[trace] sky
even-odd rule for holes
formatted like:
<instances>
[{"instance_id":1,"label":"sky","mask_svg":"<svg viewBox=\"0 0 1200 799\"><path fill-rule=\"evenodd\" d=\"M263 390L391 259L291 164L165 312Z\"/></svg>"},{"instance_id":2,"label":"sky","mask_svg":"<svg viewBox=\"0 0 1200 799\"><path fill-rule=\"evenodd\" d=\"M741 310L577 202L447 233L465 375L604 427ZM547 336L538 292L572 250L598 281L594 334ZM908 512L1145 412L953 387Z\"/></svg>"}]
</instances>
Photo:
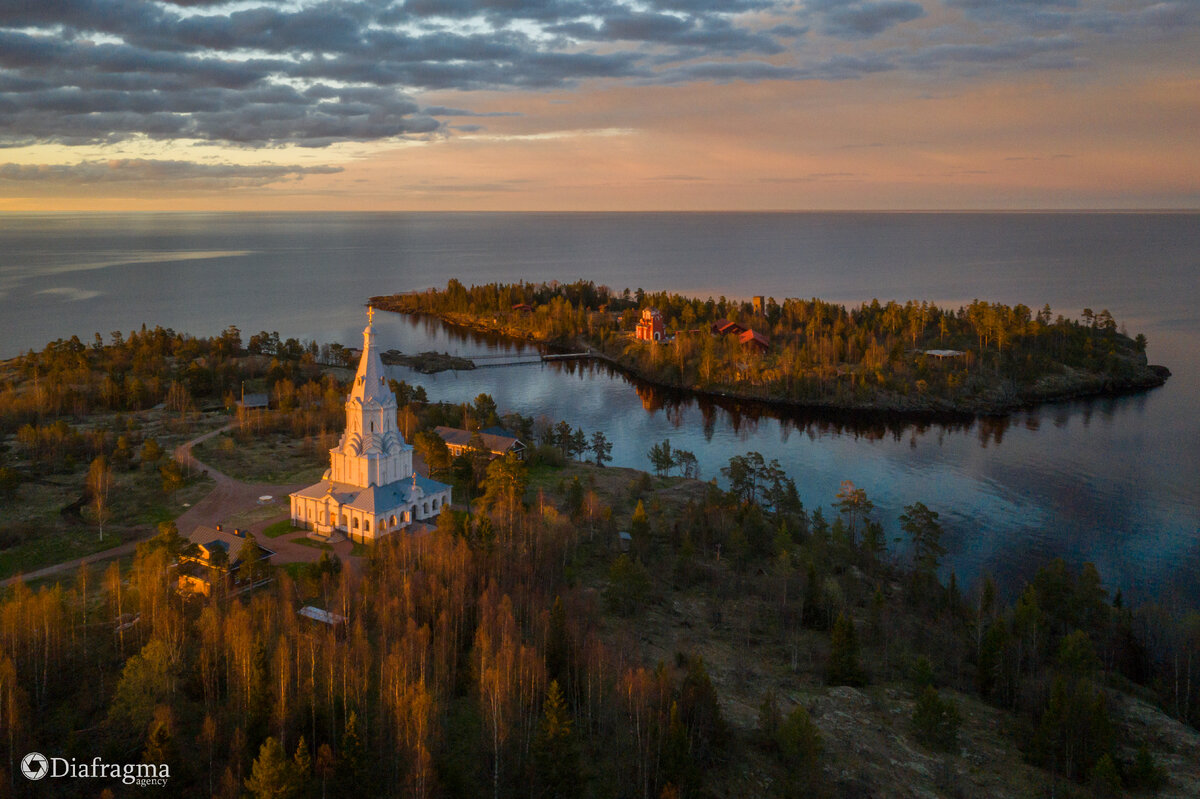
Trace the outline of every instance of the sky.
<instances>
[{"instance_id":1,"label":"sky","mask_svg":"<svg viewBox=\"0 0 1200 799\"><path fill-rule=\"evenodd\" d=\"M0 211L436 211L1154 209L1200 209L1200 0L527 0L0 0Z\"/></svg>"}]
</instances>

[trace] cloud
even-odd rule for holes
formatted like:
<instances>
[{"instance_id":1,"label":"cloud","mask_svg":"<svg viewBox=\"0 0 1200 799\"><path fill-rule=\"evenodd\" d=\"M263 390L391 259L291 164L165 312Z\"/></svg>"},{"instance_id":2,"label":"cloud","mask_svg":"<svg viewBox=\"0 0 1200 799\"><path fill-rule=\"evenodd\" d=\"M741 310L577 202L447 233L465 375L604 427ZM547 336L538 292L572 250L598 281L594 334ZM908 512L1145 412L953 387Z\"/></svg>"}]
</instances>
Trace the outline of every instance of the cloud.
<instances>
[{"instance_id":1,"label":"cloud","mask_svg":"<svg viewBox=\"0 0 1200 799\"><path fill-rule=\"evenodd\" d=\"M823 31L841 38L853 39L873 37L897 25L924 17L925 9L918 3L907 0L866 0L859 2L842 2L838 0L814 0L808 7L824 15Z\"/></svg>"},{"instance_id":2,"label":"cloud","mask_svg":"<svg viewBox=\"0 0 1200 799\"><path fill-rule=\"evenodd\" d=\"M118 159L105 161L83 161L73 164L0 164L0 189L36 184L40 187L83 187L122 184L154 184L159 187L175 187L193 190L253 187L302 179L305 175L334 174L344 171L341 167L327 166L208 164L177 160Z\"/></svg>"},{"instance_id":3,"label":"cloud","mask_svg":"<svg viewBox=\"0 0 1200 799\"><path fill-rule=\"evenodd\" d=\"M1197 3L1144 0L818 0L364 0L0 0L0 148L44 143L104 145L129 140L220 142L246 147L305 146L450 135L444 117L474 117L468 94L458 109L421 101L428 92L569 90L584 82L645 85L690 82L845 80L891 71L951 71L962 65L1002 64L1030 69L1071 68L1090 62L1083 52L1132 35L1155 40L1194 34L1200 22ZM938 26L909 25L937 10Z\"/></svg>"}]
</instances>

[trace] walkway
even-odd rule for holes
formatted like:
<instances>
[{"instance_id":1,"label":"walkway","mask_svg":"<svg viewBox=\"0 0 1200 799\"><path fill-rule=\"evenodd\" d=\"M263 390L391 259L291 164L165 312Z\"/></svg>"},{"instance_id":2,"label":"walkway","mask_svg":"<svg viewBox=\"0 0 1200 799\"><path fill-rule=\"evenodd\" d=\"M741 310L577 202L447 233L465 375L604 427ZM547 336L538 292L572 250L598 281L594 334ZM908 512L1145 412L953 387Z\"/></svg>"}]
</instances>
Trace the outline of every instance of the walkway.
<instances>
[{"instance_id":1,"label":"walkway","mask_svg":"<svg viewBox=\"0 0 1200 799\"><path fill-rule=\"evenodd\" d=\"M213 490L175 520L181 535L187 536L199 525L213 526L237 514L258 507L260 496L285 497L304 485L279 485L239 481L200 461L192 452L193 446L234 428L235 422L201 435L177 447L172 454L184 469L206 473L215 483ZM260 542L276 553L271 563L312 562L319 560L323 550L295 542L306 537L301 531L272 539L261 536L262 531L271 524L288 518L286 512L277 517L251 525L249 530L259 536ZM123 557L135 552L138 541L131 541L115 547L2 580L0 589L19 579L28 581L77 570L81 565ZM357 571L361 569L361 558L351 555L353 544L347 540L333 546L333 553Z\"/></svg>"}]
</instances>

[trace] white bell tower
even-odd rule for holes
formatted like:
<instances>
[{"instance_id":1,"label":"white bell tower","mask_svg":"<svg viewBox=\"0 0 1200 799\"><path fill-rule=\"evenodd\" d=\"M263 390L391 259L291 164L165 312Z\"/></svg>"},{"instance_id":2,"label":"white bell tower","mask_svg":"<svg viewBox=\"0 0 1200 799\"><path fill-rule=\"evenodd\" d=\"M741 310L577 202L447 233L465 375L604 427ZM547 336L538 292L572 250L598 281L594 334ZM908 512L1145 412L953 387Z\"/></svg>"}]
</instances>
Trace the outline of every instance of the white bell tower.
<instances>
[{"instance_id":1,"label":"white bell tower","mask_svg":"<svg viewBox=\"0 0 1200 799\"><path fill-rule=\"evenodd\" d=\"M363 350L352 388L346 403L346 429L337 447L331 450L331 480L363 488L382 485L409 478L412 474L412 447L406 443L396 424L397 406L395 396L388 385L385 372L374 341L372 328L374 309L368 307L368 324L364 330Z\"/></svg>"}]
</instances>

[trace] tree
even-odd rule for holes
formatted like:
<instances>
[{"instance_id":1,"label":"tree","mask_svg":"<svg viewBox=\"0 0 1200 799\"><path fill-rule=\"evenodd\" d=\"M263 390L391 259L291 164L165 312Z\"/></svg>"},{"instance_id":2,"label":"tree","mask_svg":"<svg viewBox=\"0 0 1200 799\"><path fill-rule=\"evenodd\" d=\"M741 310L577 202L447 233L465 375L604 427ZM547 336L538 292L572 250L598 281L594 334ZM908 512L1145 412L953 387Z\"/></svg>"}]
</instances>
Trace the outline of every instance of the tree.
<instances>
[{"instance_id":1,"label":"tree","mask_svg":"<svg viewBox=\"0 0 1200 799\"><path fill-rule=\"evenodd\" d=\"M237 555L237 560L241 562L238 568L239 578L254 582L265 576L267 571L267 564L255 537L252 533L247 533Z\"/></svg>"},{"instance_id":2,"label":"tree","mask_svg":"<svg viewBox=\"0 0 1200 799\"><path fill-rule=\"evenodd\" d=\"M939 514L929 509L921 501L904 507L904 513L900 517L901 527L909 536L912 543L914 564L916 575L924 582L935 579L940 560L947 550L941 545L943 530L938 521Z\"/></svg>"},{"instance_id":3,"label":"tree","mask_svg":"<svg viewBox=\"0 0 1200 799\"><path fill-rule=\"evenodd\" d=\"M590 446L587 438L582 428L576 428L570 439L569 447L568 448L570 457L582 458L583 454L589 450Z\"/></svg>"},{"instance_id":4,"label":"tree","mask_svg":"<svg viewBox=\"0 0 1200 799\"><path fill-rule=\"evenodd\" d=\"M927 685L922 691L916 703L912 718L914 733L921 743L931 748L951 752L955 750L961 718L956 706L950 699L943 700L932 686Z\"/></svg>"},{"instance_id":5,"label":"tree","mask_svg":"<svg viewBox=\"0 0 1200 799\"><path fill-rule=\"evenodd\" d=\"M290 799L300 791L294 764L286 755L280 742L275 737L268 737L260 748L258 756L253 765L251 775L246 781L246 787L256 799Z\"/></svg>"},{"instance_id":6,"label":"tree","mask_svg":"<svg viewBox=\"0 0 1200 799\"><path fill-rule=\"evenodd\" d=\"M147 437L144 441L140 450L139 456L142 464L154 464L162 458L164 453L162 449L155 438L151 437Z\"/></svg>"},{"instance_id":7,"label":"tree","mask_svg":"<svg viewBox=\"0 0 1200 799\"><path fill-rule=\"evenodd\" d=\"M665 476L674 465L674 459L669 440L668 439L659 444L653 445L647 454L656 473L660 477Z\"/></svg>"},{"instance_id":8,"label":"tree","mask_svg":"<svg viewBox=\"0 0 1200 799\"><path fill-rule=\"evenodd\" d=\"M676 450L673 457L673 464L680 469L681 476L692 479L698 479L699 475L699 465L698 460L694 453L686 450Z\"/></svg>"},{"instance_id":9,"label":"tree","mask_svg":"<svg viewBox=\"0 0 1200 799\"><path fill-rule=\"evenodd\" d=\"M443 474L450 468L451 458L448 447L443 439L434 432L423 431L416 433L413 439L414 448L424 461L431 476L437 474Z\"/></svg>"},{"instance_id":10,"label":"tree","mask_svg":"<svg viewBox=\"0 0 1200 799\"><path fill-rule=\"evenodd\" d=\"M564 502L565 508L570 515L574 517L581 511L584 499L584 488L578 476L575 476L568 486Z\"/></svg>"},{"instance_id":11,"label":"tree","mask_svg":"<svg viewBox=\"0 0 1200 799\"><path fill-rule=\"evenodd\" d=\"M175 690L175 676L168 645L159 639L153 639L125 663L109 713L109 720L120 729L137 733L146 729L157 705L168 703Z\"/></svg>"},{"instance_id":12,"label":"tree","mask_svg":"<svg viewBox=\"0 0 1200 799\"><path fill-rule=\"evenodd\" d=\"M183 487L184 483L184 479L181 468L178 462L174 460L167 460L160 468L160 472L162 479L162 489L164 493L173 495L178 489Z\"/></svg>"},{"instance_id":13,"label":"tree","mask_svg":"<svg viewBox=\"0 0 1200 799\"><path fill-rule=\"evenodd\" d=\"M577 749L572 729L572 720L557 680L551 680L548 685L541 718L533 745L534 778L536 787L536 795L550 799L567 799L578 794L580 779Z\"/></svg>"},{"instance_id":14,"label":"tree","mask_svg":"<svg viewBox=\"0 0 1200 799\"><path fill-rule=\"evenodd\" d=\"M833 626L831 637L831 648L826 677L827 684L834 685L862 686L866 681L859 660L858 644L854 625L851 619L844 614L839 615Z\"/></svg>"},{"instance_id":15,"label":"tree","mask_svg":"<svg viewBox=\"0 0 1200 799\"><path fill-rule=\"evenodd\" d=\"M528 466L510 451L504 457L493 460L488 465L484 482L484 495L480 501L483 507L506 520L506 532L510 537L513 531L515 517L523 508L524 495L528 479Z\"/></svg>"},{"instance_id":16,"label":"tree","mask_svg":"<svg viewBox=\"0 0 1200 799\"><path fill-rule=\"evenodd\" d=\"M821 772L820 760L823 748L820 732L802 705L796 705L779 724L774 735L778 753L787 770L787 781L784 787L784 796L810 797Z\"/></svg>"},{"instance_id":17,"label":"tree","mask_svg":"<svg viewBox=\"0 0 1200 799\"><path fill-rule=\"evenodd\" d=\"M603 432L598 430L594 432L591 441L591 449L595 458L596 465L602 467L608 462L612 460L611 452L612 446Z\"/></svg>"},{"instance_id":18,"label":"tree","mask_svg":"<svg viewBox=\"0 0 1200 799\"><path fill-rule=\"evenodd\" d=\"M865 489L857 488L852 481L847 480L842 482L840 491L836 496L838 501L834 503L846 519L849 542L852 547L856 545L856 524L858 519L863 518L869 515L874 506L872 502L866 496Z\"/></svg>"},{"instance_id":19,"label":"tree","mask_svg":"<svg viewBox=\"0 0 1200 799\"><path fill-rule=\"evenodd\" d=\"M99 540L103 541L103 526L110 514L109 495L112 483L112 472L103 453L94 459L90 465L87 480L87 486L90 496L91 506L95 514L99 530Z\"/></svg>"},{"instance_id":20,"label":"tree","mask_svg":"<svg viewBox=\"0 0 1200 799\"><path fill-rule=\"evenodd\" d=\"M608 572L609 584L605 591L605 598L609 605L618 613L625 616L631 615L639 609L649 595L652 585L650 577L644 566L638 561L631 560L627 554L621 554L613 562Z\"/></svg>"}]
</instances>

